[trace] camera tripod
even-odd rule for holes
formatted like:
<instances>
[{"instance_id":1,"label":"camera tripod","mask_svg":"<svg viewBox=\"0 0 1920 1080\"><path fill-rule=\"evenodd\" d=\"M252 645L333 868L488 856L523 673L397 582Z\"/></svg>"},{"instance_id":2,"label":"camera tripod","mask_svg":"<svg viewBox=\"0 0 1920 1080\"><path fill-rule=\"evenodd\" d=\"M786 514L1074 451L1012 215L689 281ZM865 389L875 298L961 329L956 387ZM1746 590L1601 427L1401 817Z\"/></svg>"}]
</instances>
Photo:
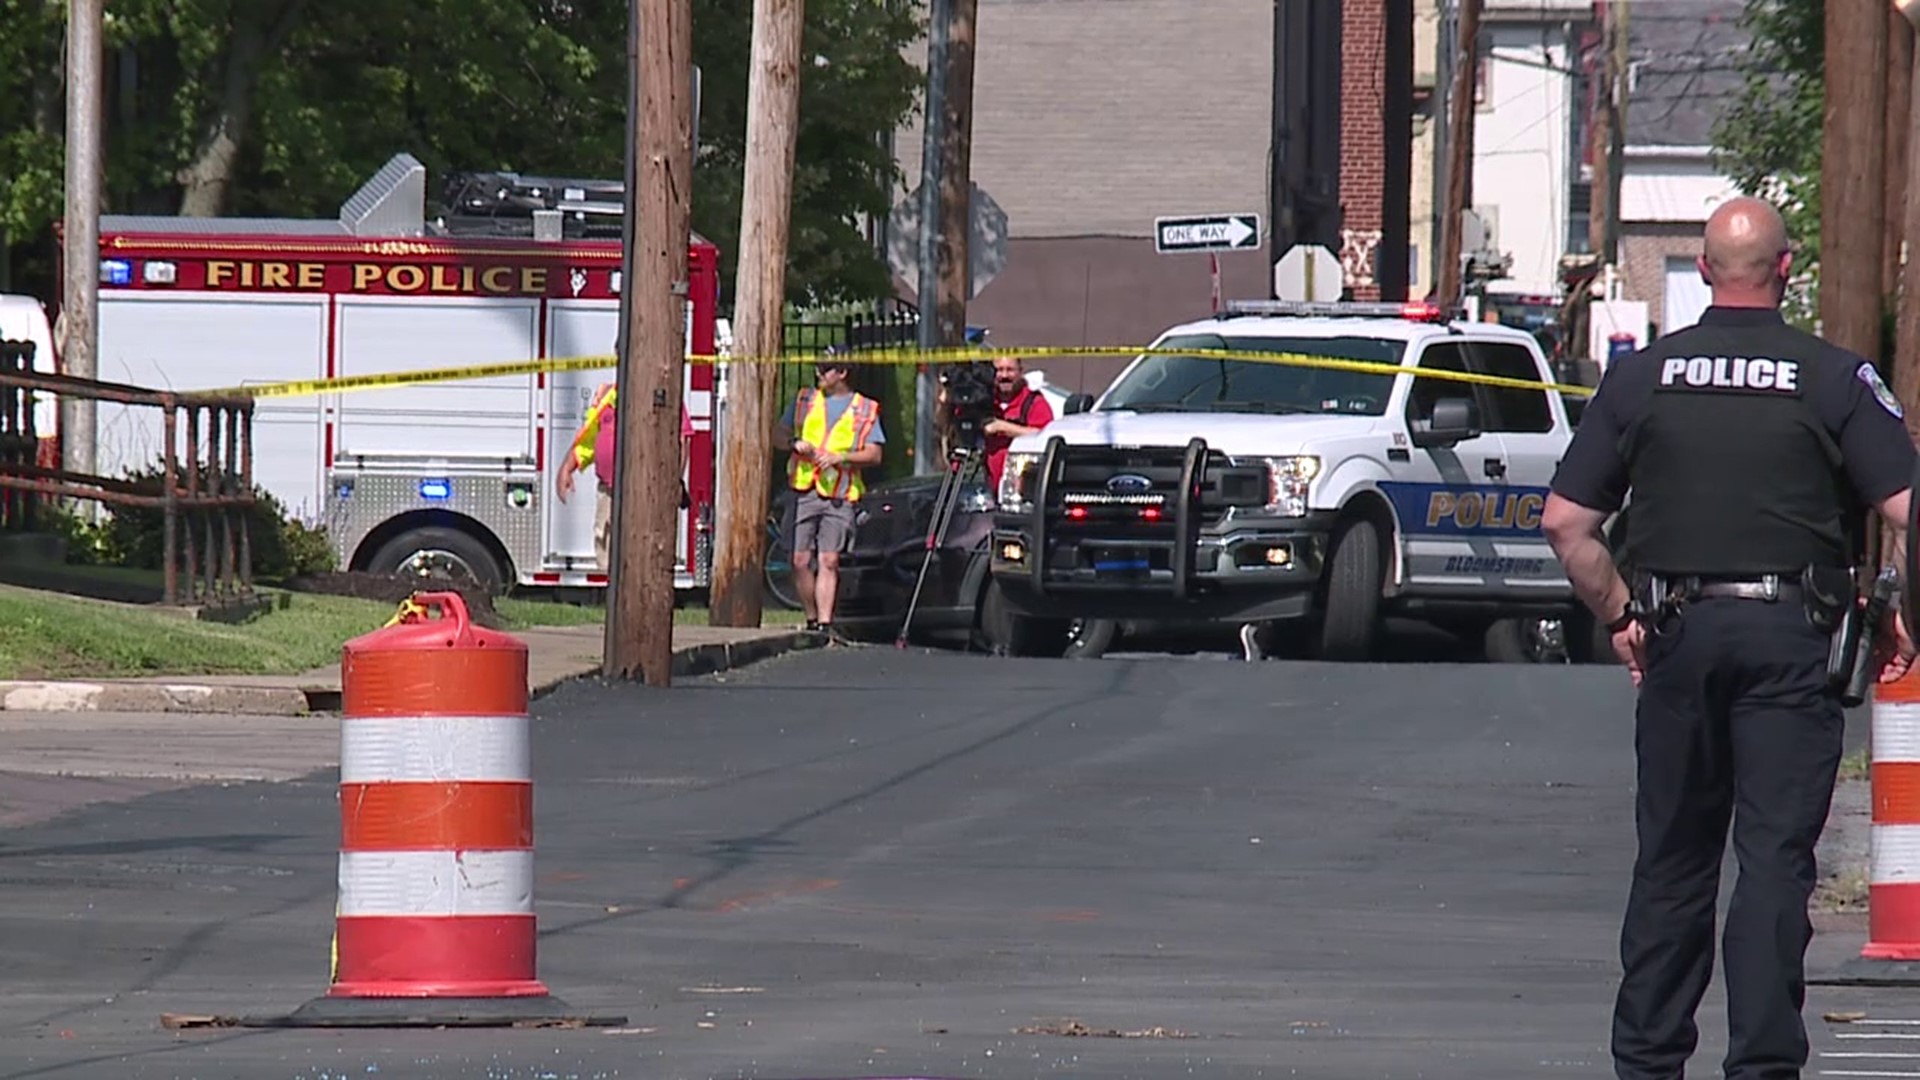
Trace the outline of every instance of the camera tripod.
<instances>
[{"instance_id":1,"label":"camera tripod","mask_svg":"<svg viewBox=\"0 0 1920 1080\"><path fill-rule=\"evenodd\" d=\"M921 565L912 595L895 643L897 648L906 648L911 625L932 559L937 551L943 546L962 492L968 481L983 465L983 448L975 442L956 446L950 452L946 470L934 504Z\"/></svg>"}]
</instances>

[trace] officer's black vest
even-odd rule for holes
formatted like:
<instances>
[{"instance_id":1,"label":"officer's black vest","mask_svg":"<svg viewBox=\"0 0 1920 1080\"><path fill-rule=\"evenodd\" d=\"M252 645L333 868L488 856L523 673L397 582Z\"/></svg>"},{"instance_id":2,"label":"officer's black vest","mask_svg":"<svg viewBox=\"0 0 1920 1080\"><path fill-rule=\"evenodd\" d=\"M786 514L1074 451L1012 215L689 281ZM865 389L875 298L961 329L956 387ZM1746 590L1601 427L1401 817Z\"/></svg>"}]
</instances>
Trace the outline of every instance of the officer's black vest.
<instances>
[{"instance_id":1,"label":"officer's black vest","mask_svg":"<svg viewBox=\"0 0 1920 1080\"><path fill-rule=\"evenodd\" d=\"M1655 385L1642 414L1629 420L1621 448L1631 477L1626 544L1631 566L1656 573L1738 576L1796 572L1809 565L1844 567L1853 565L1853 496L1844 476L1841 452L1808 399L1810 383L1833 375L1819 367L1843 361L1814 353L1782 329L1724 325L1692 328L1655 342L1648 351Z\"/></svg>"}]
</instances>

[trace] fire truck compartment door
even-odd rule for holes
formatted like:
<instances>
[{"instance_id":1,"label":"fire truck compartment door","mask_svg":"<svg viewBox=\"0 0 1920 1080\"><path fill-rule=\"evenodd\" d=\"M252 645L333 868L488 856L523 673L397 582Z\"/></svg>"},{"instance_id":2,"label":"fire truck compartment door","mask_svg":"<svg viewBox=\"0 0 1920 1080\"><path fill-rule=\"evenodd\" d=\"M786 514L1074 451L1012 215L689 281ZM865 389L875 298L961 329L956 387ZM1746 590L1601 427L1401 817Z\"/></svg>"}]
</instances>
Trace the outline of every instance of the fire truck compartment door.
<instances>
[{"instance_id":1,"label":"fire truck compartment door","mask_svg":"<svg viewBox=\"0 0 1920 1080\"><path fill-rule=\"evenodd\" d=\"M595 476L591 470L578 477L574 496L564 505L556 498L548 499L545 535L548 569L586 569L594 563ZM548 354L552 357L612 356L619 332L618 305L604 301L553 301L550 308ZM579 371L555 371L550 377L549 473L554 475L585 420L585 413L599 387L616 380L617 369L611 367ZM686 565L690 521L686 510L680 511L676 532L676 563ZM691 394L691 369L688 365L683 376L683 394ZM594 570L603 572L608 568L593 566Z\"/></svg>"},{"instance_id":2,"label":"fire truck compartment door","mask_svg":"<svg viewBox=\"0 0 1920 1080\"><path fill-rule=\"evenodd\" d=\"M327 299L323 296L141 292L102 289L99 298L98 372L103 380L159 389L200 390L324 377ZM317 397L258 399L252 433L254 482L283 502L290 516L313 522L322 514L322 431ZM97 469L106 476L155 467L160 458L163 433L160 410L101 402L97 408ZM177 444L185 449L184 425Z\"/></svg>"},{"instance_id":3,"label":"fire truck compartment door","mask_svg":"<svg viewBox=\"0 0 1920 1080\"><path fill-rule=\"evenodd\" d=\"M356 455L498 462L503 459L534 460L534 375L528 374L352 391L338 396L335 460ZM536 299L341 297L337 305L337 370L342 377L526 360L537 356L539 307Z\"/></svg>"}]
</instances>

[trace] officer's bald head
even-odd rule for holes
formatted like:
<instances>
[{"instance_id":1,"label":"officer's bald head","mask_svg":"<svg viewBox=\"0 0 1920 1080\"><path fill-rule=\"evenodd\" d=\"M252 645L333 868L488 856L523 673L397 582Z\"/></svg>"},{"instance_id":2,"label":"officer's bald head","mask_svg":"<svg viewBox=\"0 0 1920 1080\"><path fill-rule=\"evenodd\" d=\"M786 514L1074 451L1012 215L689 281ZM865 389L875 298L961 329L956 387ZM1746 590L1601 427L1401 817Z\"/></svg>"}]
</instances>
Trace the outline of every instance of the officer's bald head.
<instances>
[{"instance_id":1,"label":"officer's bald head","mask_svg":"<svg viewBox=\"0 0 1920 1080\"><path fill-rule=\"evenodd\" d=\"M1704 278L1715 290L1717 303L1723 294L1736 301L1749 297L1777 302L1791 257L1785 222L1776 207L1761 199L1742 196L1725 202L1713 212L1706 225L1700 267Z\"/></svg>"}]
</instances>

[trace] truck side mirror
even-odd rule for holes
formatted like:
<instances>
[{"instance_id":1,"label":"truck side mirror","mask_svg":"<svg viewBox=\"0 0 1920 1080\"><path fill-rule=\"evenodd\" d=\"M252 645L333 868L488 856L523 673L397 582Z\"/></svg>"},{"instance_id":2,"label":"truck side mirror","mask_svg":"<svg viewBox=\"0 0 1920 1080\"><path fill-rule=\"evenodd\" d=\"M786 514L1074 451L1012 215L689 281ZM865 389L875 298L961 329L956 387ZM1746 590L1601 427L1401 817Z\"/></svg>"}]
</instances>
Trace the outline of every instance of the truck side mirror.
<instances>
[{"instance_id":1,"label":"truck side mirror","mask_svg":"<svg viewBox=\"0 0 1920 1080\"><path fill-rule=\"evenodd\" d=\"M1092 394L1082 392L1069 395L1064 402L1063 409L1065 415L1072 415L1089 411L1095 399Z\"/></svg>"},{"instance_id":2,"label":"truck side mirror","mask_svg":"<svg viewBox=\"0 0 1920 1080\"><path fill-rule=\"evenodd\" d=\"M1424 430L1416 429L1411 434L1414 445L1423 448L1450 447L1462 441L1476 437L1482 433L1476 401L1469 397L1448 397L1436 402L1430 419Z\"/></svg>"}]
</instances>

